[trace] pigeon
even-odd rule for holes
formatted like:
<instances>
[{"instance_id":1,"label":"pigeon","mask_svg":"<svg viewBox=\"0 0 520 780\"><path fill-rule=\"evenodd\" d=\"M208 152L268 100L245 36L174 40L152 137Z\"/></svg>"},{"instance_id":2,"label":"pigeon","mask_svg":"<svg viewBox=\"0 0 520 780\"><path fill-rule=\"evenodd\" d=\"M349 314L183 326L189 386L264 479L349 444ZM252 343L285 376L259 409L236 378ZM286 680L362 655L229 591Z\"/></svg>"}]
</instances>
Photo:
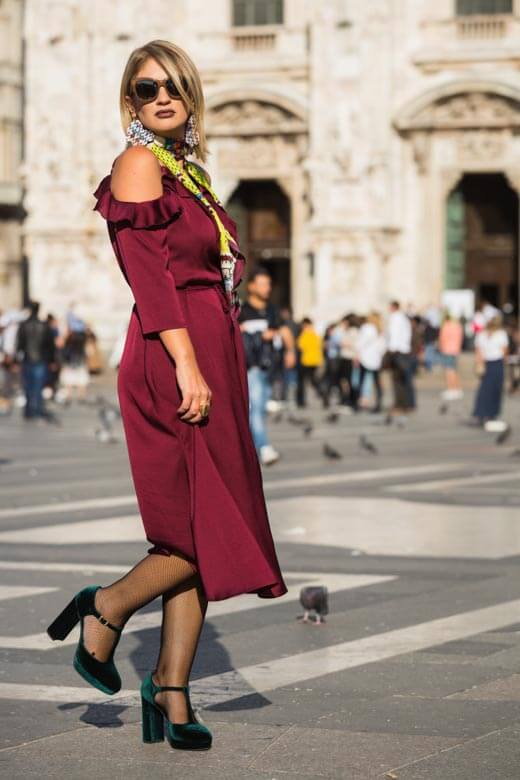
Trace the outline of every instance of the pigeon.
<instances>
[{"instance_id":1,"label":"pigeon","mask_svg":"<svg viewBox=\"0 0 520 780\"><path fill-rule=\"evenodd\" d=\"M301 418L296 417L292 414L287 415L287 420L290 424L299 426L304 424L305 422L306 421Z\"/></svg>"},{"instance_id":2,"label":"pigeon","mask_svg":"<svg viewBox=\"0 0 520 780\"><path fill-rule=\"evenodd\" d=\"M443 415L447 413L448 409L448 405L447 403L443 403L439 406L438 413L441 415Z\"/></svg>"},{"instance_id":3,"label":"pigeon","mask_svg":"<svg viewBox=\"0 0 520 780\"><path fill-rule=\"evenodd\" d=\"M507 441L510 437L512 432L512 428L509 424L497 437L495 441L496 445L500 445Z\"/></svg>"},{"instance_id":4,"label":"pigeon","mask_svg":"<svg viewBox=\"0 0 520 780\"><path fill-rule=\"evenodd\" d=\"M313 426L311 422L306 422L302 430L305 436L310 436L313 430Z\"/></svg>"},{"instance_id":5,"label":"pigeon","mask_svg":"<svg viewBox=\"0 0 520 780\"><path fill-rule=\"evenodd\" d=\"M107 402L101 395L96 398L98 405L98 418L102 428L96 430L95 434L98 440L103 443L112 443L117 441L117 439L114 435L112 429L113 424L120 416L120 412L117 407Z\"/></svg>"},{"instance_id":6,"label":"pigeon","mask_svg":"<svg viewBox=\"0 0 520 780\"><path fill-rule=\"evenodd\" d=\"M316 615L315 621L315 625L322 625L325 621L323 616L328 614L328 589L324 586L307 586L300 589L300 602L304 610L303 616L297 618L306 623L309 622L309 618L310 612L314 611Z\"/></svg>"},{"instance_id":7,"label":"pigeon","mask_svg":"<svg viewBox=\"0 0 520 780\"><path fill-rule=\"evenodd\" d=\"M326 443L324 443L322 452L324 456L330 459L341 459L342 455L336 450Z\"/></svg>"},{"instance_id":8,"label":"pigeon","mask_svg":"<svg viewBox=\"0 0 520 780\"><path fill-rule=\"evenodd\" d=\"M325 418L326 422L333 424L337 423L339 419L339 413L335 412L331 412Z\"/></svg>"},{"instance_id":9,"label":"pigeon","mask_svg":"<svg viewBox=\"0 0 520 780\"><path fill-rule=\"evenodd\" d=\"M389 426L390 425L393 423L393 417L391 413L388 413L385 418L385 425Z\"/></svg>"},{"instance_id":10,"label":"pigeon","mask_svg":"<svg viewBox=\"0 0 520 780\"><path fill-rule=\"evenodd\" d=\"M375 445L362 433L359 438L359 444L361 448L365 451L371 454L375 455L379 454L379 451Z\"/></svg>"}]
</instances>

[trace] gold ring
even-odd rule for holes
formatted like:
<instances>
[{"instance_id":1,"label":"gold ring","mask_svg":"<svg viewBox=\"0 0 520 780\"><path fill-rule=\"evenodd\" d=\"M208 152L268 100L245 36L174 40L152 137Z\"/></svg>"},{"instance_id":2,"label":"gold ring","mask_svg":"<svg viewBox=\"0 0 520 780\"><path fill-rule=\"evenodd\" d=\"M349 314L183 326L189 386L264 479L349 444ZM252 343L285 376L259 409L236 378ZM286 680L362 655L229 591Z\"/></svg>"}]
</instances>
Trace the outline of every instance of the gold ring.
<instances>
[{"instance_id":1,"label":"gold ring","mask_svg":"<svg viewBox=\"0 0 520 780\"><path fill-rule=\"evenodd\" d=\"M209 404L205 404L200 406L199 411L202 417L207 417L209 413Z\"/></svg>"}]
</instances>

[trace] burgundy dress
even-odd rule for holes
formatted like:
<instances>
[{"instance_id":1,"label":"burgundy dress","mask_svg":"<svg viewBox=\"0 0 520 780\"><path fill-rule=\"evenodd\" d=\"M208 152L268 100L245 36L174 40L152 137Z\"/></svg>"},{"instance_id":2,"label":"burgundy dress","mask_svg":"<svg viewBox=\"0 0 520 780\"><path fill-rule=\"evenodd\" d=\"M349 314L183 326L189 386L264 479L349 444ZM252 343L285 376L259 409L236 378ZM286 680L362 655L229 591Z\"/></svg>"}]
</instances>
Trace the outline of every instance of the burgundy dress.
<instances>
[{"instance_id":1,"label":"burgundy dress","mask_svg":"<svg viewBox=\"0 0 520 780\"><path fill-rule=\"evenodd\" d=\"M220 266L218 229L205 206L163 167L163 196L140 203L119 202L110 192L110 176L104 177L95 193L97 210L107 221L110 238L117 260L135 298L118 375L117 388L134 486L147 539L154 545L148 552L179 553L198 569L207 600L215 601L243 593L255 593L264 598L282 597L287 591L278 562L266 510L260 467L249 426L249 401L244 347L237 319L238 307L230 305L224 291ZM201 372L213 395L209 417L196 425L182 420L176 412L183 399L176 381L176 367L158 335L160 330L187 327ZM237 239L236 224L206 190L202 190L231 234ZM239 283L246 260L242 254L235 265L235 286Z\"/></svg>"}]
</instances>

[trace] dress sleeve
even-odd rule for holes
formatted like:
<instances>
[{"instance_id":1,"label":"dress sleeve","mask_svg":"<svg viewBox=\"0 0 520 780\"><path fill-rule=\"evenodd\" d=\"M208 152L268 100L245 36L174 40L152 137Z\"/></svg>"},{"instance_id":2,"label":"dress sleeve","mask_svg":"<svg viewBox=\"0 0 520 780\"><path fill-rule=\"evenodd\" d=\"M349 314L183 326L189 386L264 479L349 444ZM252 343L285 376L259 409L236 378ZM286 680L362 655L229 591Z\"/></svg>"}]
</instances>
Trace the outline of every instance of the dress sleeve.
<instances>
[{"instance_id":1,"label":"dress sleeve","mask_svg":"<svg viewBox=\"0 0 520 780\"><path fill-rule=\"evenodd\" d=\"M172 271L168 267L168 246L167 237L169 224L180 216L182 209L172 184L163 178L164 193L158 199L141 202L118 201L112 194L110 188L110 175L103 180L94 194L97 200L94 210L98 211L107 221L112 240L117 245L124 273L133 293L143 336L165 330L187 327Z\"/></svg>"}]
</instances>

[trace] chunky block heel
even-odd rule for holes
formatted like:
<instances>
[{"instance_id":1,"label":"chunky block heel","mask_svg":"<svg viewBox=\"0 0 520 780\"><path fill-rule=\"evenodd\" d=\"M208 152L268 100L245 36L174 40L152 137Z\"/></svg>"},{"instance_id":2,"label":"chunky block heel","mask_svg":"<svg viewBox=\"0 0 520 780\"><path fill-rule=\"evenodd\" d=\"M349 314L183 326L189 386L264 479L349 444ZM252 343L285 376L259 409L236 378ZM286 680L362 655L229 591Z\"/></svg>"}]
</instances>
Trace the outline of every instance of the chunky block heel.
<instances>
[{"instance_id":1,"label":"chunky block heel","mask_svg":"<svg viewBox=\"0 0 520 780\"><path fill-rule=\"evenodd\" d=\"M51 625L47 628L47 632L51 639L56 640L61 640L65 639L80 619L76 604L76 599L74 598L56 618Z\"/></svg>"},{"instance_id":2,"label":"chunky block heel","mask_svg":"<svg viewBox=\"0 0 520 780\"><path fill-rule=\"evenodd\" d=\"M63 640L67 636L79 620L81 624L80 637L73 660L73 667L84 680L102 692L112 695L121 689L121 679L113 660L114 653L120 638L123 627L113 625L106 618L101 615L95 606L95 593L102 586L94 585L82 589L47 628L47 634L53 639ZM88 615L93 615L104 625L116 632L118 636L112 648L109 658L105 661L100 661L86 649L83 638L84 628L84 618Z\"/></svg>"},{"instance_id":3,"label":"chunky block heel","mask_svg":"<svg viewBox=\"0 0 520 780\"><path fill-rule=\"evenodd\" d=\"M142 734L143 742L148 743L152 743L164 741L164 730L163 715L151 704L142 697Z\"/></svg>"},{"instance_id":4,"label":"chunky block heel","mask_svg":"<svg viewBox=\"0 0 520 780\"><path fill-rule=\"evenodd\" d=\"M212 735L208 728L198 720L192 708L189 696L189 686L157 686L152 679L153 673L149 673L143 680L141 686L142 718L142 733L144 742L153 742L164 741L164 720L166 720L166 732L169 744L172 748L197 750L210 749L212 742ZM186 696L189 716L189 722L179 724L170 722L161 708L155 702L155 695L159 692L168 690L183 691Z\"/></svg>"}]
</instances>

